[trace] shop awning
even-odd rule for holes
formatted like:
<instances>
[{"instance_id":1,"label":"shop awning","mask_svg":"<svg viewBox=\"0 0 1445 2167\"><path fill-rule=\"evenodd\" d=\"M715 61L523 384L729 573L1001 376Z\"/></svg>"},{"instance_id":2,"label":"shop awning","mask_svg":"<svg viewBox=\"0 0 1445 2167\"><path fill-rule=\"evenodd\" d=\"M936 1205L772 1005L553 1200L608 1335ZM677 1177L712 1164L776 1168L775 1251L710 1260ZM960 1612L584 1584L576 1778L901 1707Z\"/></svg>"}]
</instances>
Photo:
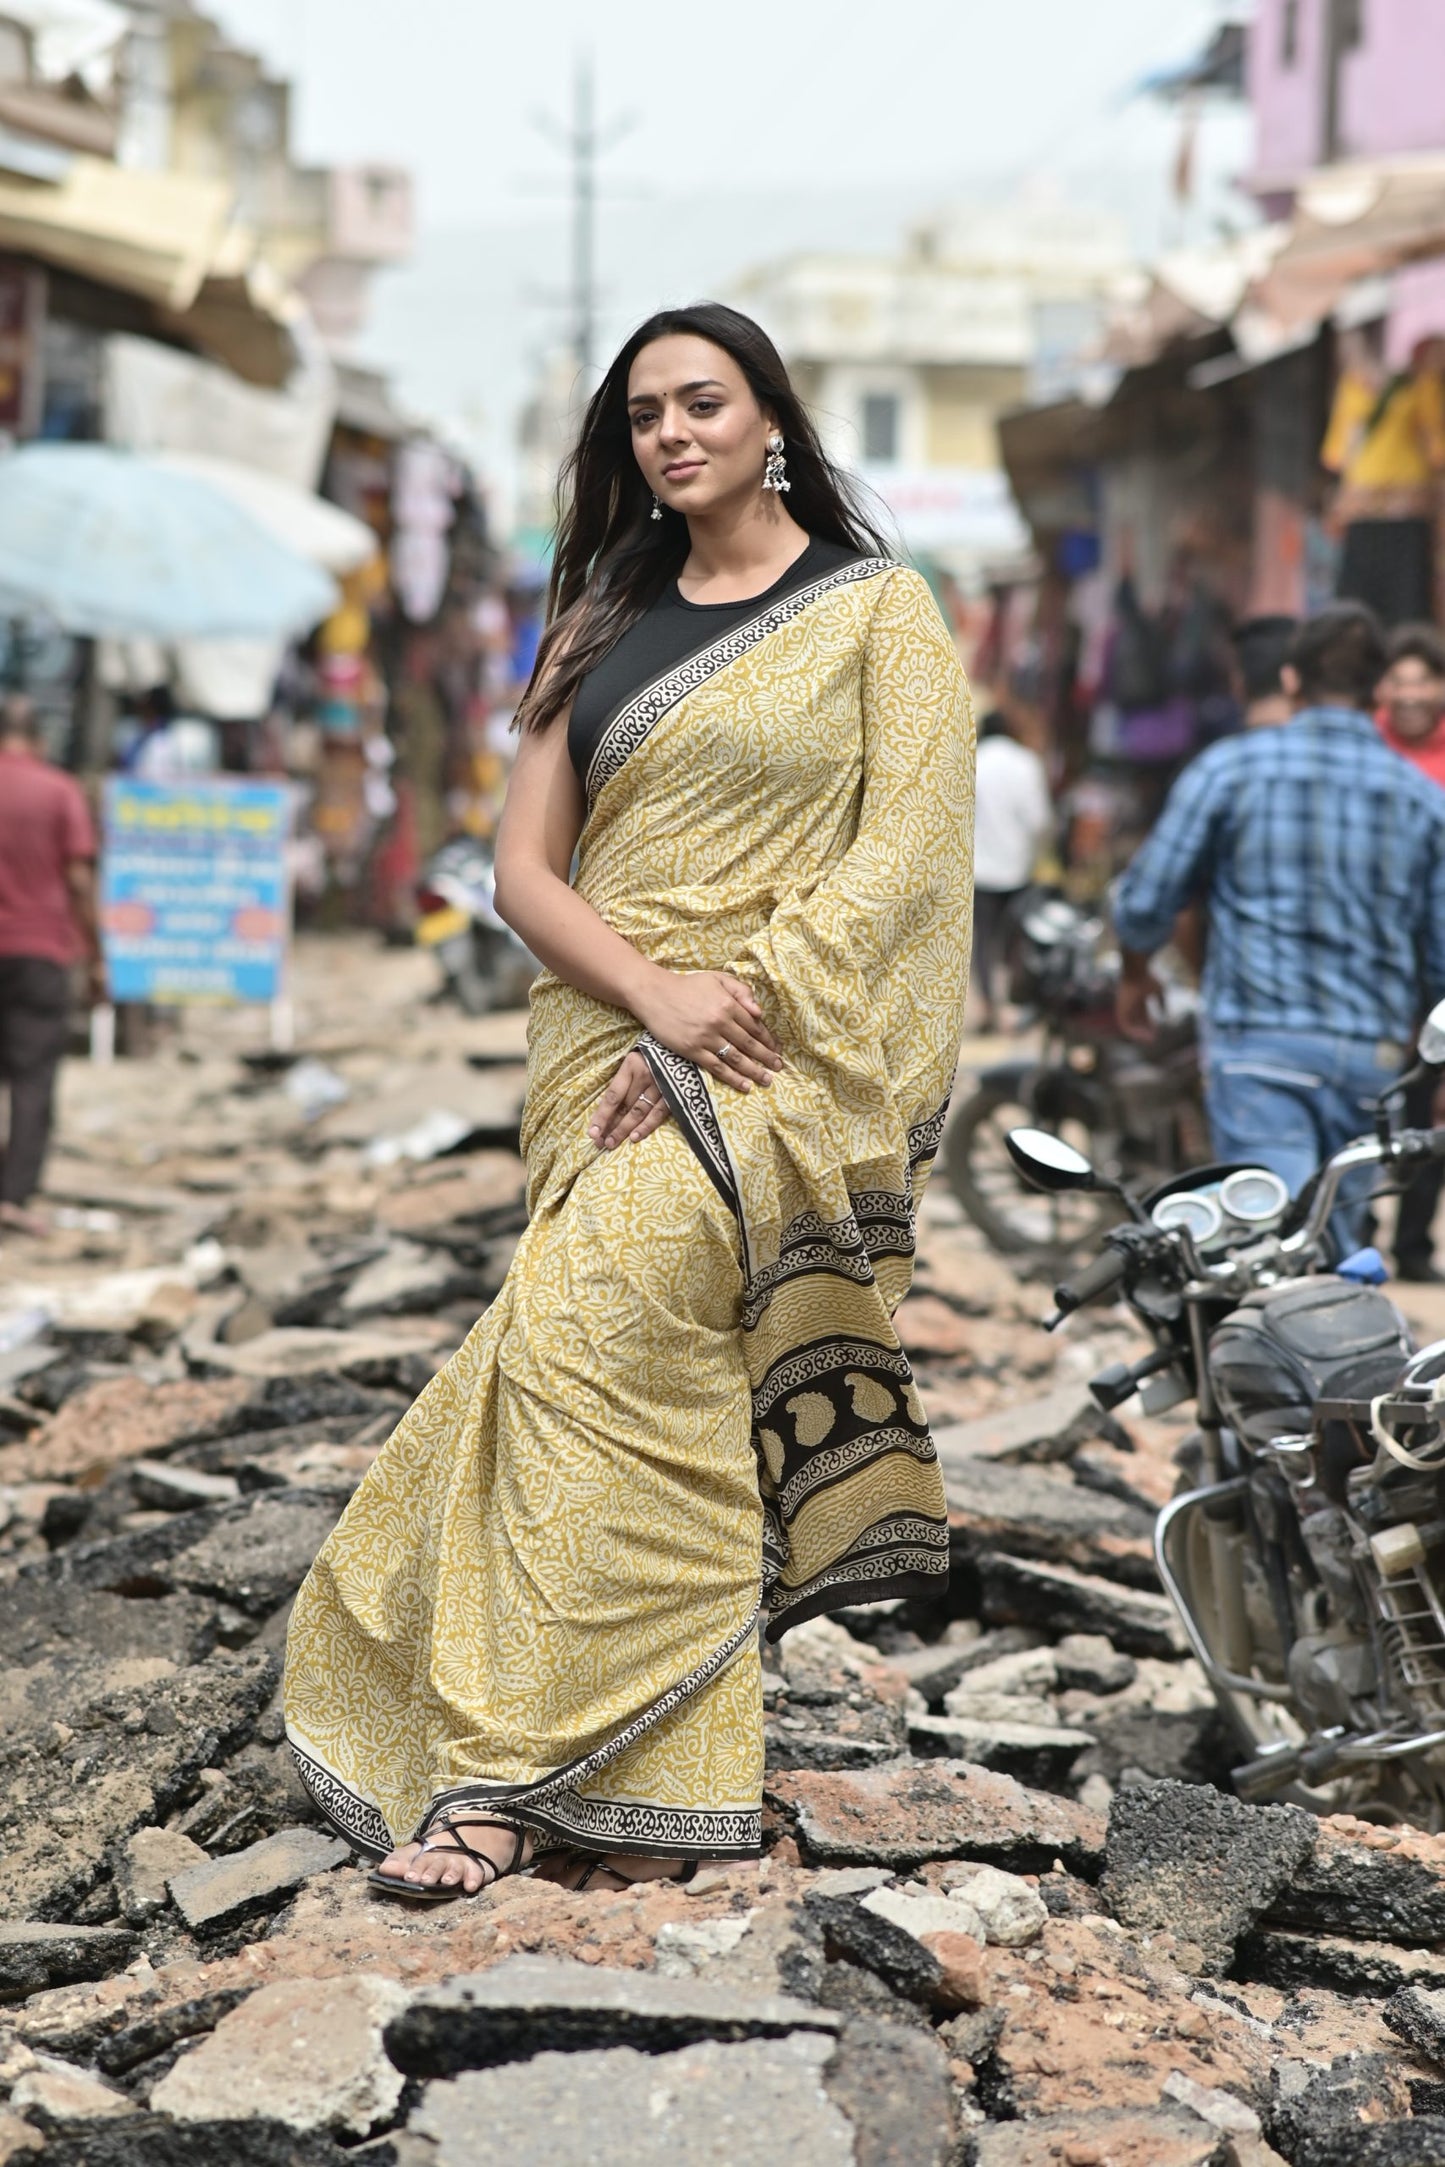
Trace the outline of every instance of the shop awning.
<instances>
[{"instance_id":1,"label":"shop awning","mask_svg":"<svg viewBox=\"0 0 1445 2167\"><path fill-rule=\"evenodd\" d=\"M167 309L188 310L222 246L230 216L231 191L224 181L120 167L98 159L78 156L57 185L0 178L0 249L23 253L138 295Z\"/></svg>"},{"instance_id":2,"label":"shop awning","mask_svg":"<svg viewBox=\"0 0 1445 2167\"><path fill-rule=\"evenodd\" d=\"M1362 161L1330 167L1311 175L1299 189L1288 240L1262 280L1256 296L1280 322L1320 321L1330 313L1345 289L1359 279L1445 253L1445 153L1385 161Z\"/></svg>"}]
</instances>

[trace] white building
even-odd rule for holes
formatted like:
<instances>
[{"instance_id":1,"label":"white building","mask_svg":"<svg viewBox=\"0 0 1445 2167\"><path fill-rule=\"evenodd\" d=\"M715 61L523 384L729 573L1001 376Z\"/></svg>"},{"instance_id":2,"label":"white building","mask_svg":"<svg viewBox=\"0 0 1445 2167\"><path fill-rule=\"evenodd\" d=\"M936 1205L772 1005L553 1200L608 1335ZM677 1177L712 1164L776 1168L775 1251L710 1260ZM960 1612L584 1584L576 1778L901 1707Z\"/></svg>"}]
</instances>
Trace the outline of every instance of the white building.
<instances>
[{"instance_id":1,"label":"white building","mask_svg":"<svg viewBox=\"0 0 1445 2167\"><path fill-rule=\"evenodd\" d=\"M999 463L995 419L1022 399L1059 395L1100 331L1109 308L1130 291L1130 259L1122 223L1091 211L1048 200L952 210L916 230L896 256L800 254L758 268L737 281L732 297L771 332L820 421L831 453L861 472L891 512L906 545L968 580L990 564L1024 553L1029 543Z\"/></svg>"}]
</instances>

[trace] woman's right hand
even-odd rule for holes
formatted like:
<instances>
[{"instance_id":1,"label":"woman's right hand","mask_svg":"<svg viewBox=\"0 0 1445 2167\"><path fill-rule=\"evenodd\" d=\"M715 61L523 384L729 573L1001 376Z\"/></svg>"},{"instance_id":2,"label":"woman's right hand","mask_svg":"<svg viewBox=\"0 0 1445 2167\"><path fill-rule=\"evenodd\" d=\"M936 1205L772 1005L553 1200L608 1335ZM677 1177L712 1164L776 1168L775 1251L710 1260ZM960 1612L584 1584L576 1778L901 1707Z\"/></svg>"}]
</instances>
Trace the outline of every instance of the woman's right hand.
<instances>
[{"instance_id":1,"label":"woman's right hand","mask_svg":"<svg viewBox=\"0 0 1445 2167\"><path fill-rule=\"evenodd\" d=\"M682 973L661 971L638 1018L661 1043L737 1089L747 1092L755 1082L765 1088L784 1064L777 1044L762 1019L762 1011L748 986L727 972L705 970Z\"/></svg>"}]
</instances>

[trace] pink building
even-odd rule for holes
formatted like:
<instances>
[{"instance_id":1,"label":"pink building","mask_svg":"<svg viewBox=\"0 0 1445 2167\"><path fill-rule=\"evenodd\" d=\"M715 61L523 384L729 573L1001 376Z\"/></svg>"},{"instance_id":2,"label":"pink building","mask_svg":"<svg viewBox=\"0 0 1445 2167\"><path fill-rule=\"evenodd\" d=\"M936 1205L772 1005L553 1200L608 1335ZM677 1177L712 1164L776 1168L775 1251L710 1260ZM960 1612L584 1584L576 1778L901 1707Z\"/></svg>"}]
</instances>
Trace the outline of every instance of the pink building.
<instances>
[{"instance_id":1,"label":"pink building","mask_svg":"<svg viewBox=\"0 0 1445 2167\"><path fill-rule=\"evenodd\" d=\"M1445 152L1445 9L1439 0L1256 0L1248 60L1249 93L1256 123L1254 162L1248 185L1270 211L1286 209L1298 180L1313 167L1341 160Z\"/></svg>"}]
</instances>

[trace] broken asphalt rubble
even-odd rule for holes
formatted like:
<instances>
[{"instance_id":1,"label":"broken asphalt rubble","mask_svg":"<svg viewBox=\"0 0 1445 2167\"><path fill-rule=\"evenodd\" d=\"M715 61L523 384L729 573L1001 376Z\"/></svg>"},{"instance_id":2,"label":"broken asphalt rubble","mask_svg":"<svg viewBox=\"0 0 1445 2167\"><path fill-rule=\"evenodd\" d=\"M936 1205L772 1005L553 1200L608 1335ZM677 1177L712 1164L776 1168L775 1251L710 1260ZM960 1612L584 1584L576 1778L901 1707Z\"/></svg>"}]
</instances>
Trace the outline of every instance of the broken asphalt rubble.
<instances>
[{"instance_id":1,"label":"broken asphalt rubble","mask_svg":"<svg viewBox=\"0 0 1445 2167\"><path fill-rule=\"evenodd\" d=\"M918 1285L899 1319L934 1414L955 1527L949 1600L847 1612L800 1627L765 1658L766 1854L761 1866L704 1867L690 1885L580 1894L518 1878L475 1901L418 1913L374 1900L346 1846L320 1825L286 1758L278 1693L288 1607L308 1563L401 1412L463 1336L499 1281L522 1221L520 1020L441 1018L412 1001L411 959L367 958L364 1001L343 985L308 1054L336 1083L207 1051L71 1080L51 1187L84 1222L0 1260L0 2159L58 2167L524 2167L530 2162L987 2167L1445 2167L1445 1837L1238 1803L1228 1791L1229 1742L1151 1572L1149 1538L1182 1428L1093 1414L1081 1380L1129 1345L1113 1317L1072 1348L1037 1333L1038 1295L985 1253L943 1194L926 1204Z\"/></svg>"}]
</instances>

